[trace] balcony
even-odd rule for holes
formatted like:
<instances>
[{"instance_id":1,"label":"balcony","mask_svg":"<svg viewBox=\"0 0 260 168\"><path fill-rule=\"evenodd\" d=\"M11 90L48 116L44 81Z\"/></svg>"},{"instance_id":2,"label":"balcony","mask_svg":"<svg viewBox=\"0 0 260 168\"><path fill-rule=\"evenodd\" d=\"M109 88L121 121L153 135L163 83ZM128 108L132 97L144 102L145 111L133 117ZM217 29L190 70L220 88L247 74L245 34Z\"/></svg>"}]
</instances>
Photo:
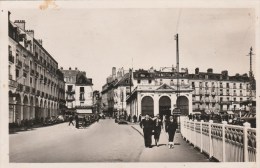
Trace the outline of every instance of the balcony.
<instances>
[{"instance_id":1,"label":"balcony","mask_svg":"<svg viewBox=\"0 0 260 168\"><path fill-rule=\"evenodd\" d=\"M9 80L9 86L12 87L17 88L18 86L18 82L17 82L13 80Z\"/></svg>"},{"instance_id":2,"label":"balcony","mask_svg":"<svg viewBox=\"0 0 260 168\"><path fill-rule=\"evenodd\" d=\"M24 71L29 72L29 65L25 64L24 65Z\"/></svg>"},{"instance_id":3,"label":"balcony","mask_svg":"<svg viewBox=\"0 0 260 168\"><path fill-rule=\"evenodd\" d=\"M47 100L49 96L46 92L45 97Z\"/></svg>"},{"instance_id":4,"label":"balcony","mask_svg":"<svg viewBox=\"0 0 260 168\"><path fill-rule=\"evenodd\" d=\"M35 88L32 88L31 90L31 94L35 95Z\"/></svg>"},{"instance_id":5,"label":"balcony","mask_svg":"<svg viewBox=\"0 0 260 168\"><path fill-rule=\"evenodd\" d=\"M220 85L220 88L223 88L223 85Z\"/></svg>"},{"instance_id":6,"label":"balcony","mask_svg":"<svg viewBox=\"0 0 260 168\"><path fill-rule=\"evenodd\" d=\"M18 91L22 92L23 90L23 85L19 83L18 84L17 91Z\"/></svg>"},{"instance_id":7,"label":"balcony","mask_svg":"<svg viewBox=\"0 0 260 168\"><path fill-rule=\"evenodd\" d=\"M237 89L237 88L234 84L233 89Z\"/></svg>"},{"instance_id":8,"label":"balcony","mask_svg":"<svg viewBox=\"0 0 260 168\"><path fill-rule=\"evenodd\" d=\"M92 106L82 106L78 105L80 106L76 105L75 108L78 109L92 109Z\"/></svg>"},{"instance_id":9,"label":"balcony","mask_svg":"<svg viewBox=\"0 0 260 168\"><path fill-rule=\"evenodd\" d=\"M40 77L39 76L39 72L35 71L37 72L34 74L36 74L36 78Z\"/></svg>"},{"instance_id":10,"label":"balcony","mask_svg":"<svg viewBox=\"0 0 260 168\"><path fill-rule=\"evenodd\" d=\"M29 86L25 86L24 89L25 94L26 93L30 93L30 87Z\"/></svg>"},{"instance_id":11,"label":"balcony","mask_svg":"<svg viewBox=\"0 0 260 168\"><path fill-rule=\"evenodd\" d=\"M237 93L233 93L233 96L237 96Z\"/></svg>"},{"instance_id":12,"label":"balcony","mask_svg":"<svg viewBox=\"0 0 260 168\"><path fill-rule=\"evenodd\" d=\"M66 101L75 101L75 98L73 97L66 97Z\"/></svg>"},{"instance_id":13,"label":"balcony","mask_svg":"<svg viewBox=\"0 0 260 168\"><path fill-rule=\"evenodd\" d=\"M14 63L14 56L11 56L13 55L9 53L9 61L12 63Z\"/></svg>"},{"instance_id":14,"label":"balcony","mask_svg":"<svg viewBox=\"0 0 260 168\"><path fill-rule=\"evenodd\" d=\"M68 90L67 89L66 94L75 94L75 90Z\"/></svg>"},{"instance_id":15,"label":"balcony","mask_svg":"<svg viewBox=\"0 0 260 168\"><path fill-rule=\"evenodd\" d=\"M16 65L18 68L22 68L22 61L18 60L16 60Z\"/></svg>"},{"instance_id":16,"label":"balcony","mask_svg":"<svg viewBox=\"0 0 260 168\"><path fill-rule=\"evenodd\" d=\"M33 76L35 72L32 68L30 72L32 76Z\"/></svg>"},{"instance_id":17,"label":"balcony","mask_svg":"<svg viewBox=\"0 0 260 168\"><path fill-rule=\"evenodd\" d=\"M44 98L45 93L43 92L41 92L41 97Z\"/></svg>"},{"instance_id":18,"label":"balcony","mask_svg":"<svg viewBox=\"0 0 260 168\"><path fill-rule=\"evenodd\" d=\"M40 93L42 93L38 90L37 89L36 96L40 96Z\"/></svg>"},{"instance_id":19,"label":"balcony","mask_svg":"<svg viewBox=\"0 0 260 168\"><path fill-rule=\"evenodd\" d=\"M231 101L226 101L228 100L224 101L220 101L219 103L222 105L231 105L232 104Z\"/></svg>"}]
</instances>

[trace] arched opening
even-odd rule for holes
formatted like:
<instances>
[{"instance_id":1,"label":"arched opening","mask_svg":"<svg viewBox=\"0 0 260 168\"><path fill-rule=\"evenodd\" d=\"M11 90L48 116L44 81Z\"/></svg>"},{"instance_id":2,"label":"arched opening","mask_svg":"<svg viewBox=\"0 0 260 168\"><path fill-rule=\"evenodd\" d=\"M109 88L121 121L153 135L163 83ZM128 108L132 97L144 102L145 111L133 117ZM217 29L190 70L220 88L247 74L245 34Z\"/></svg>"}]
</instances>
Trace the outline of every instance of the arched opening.
<instances>
[{"instance_id":1,"label":"arched opening","mask_svg":"<svg viewBox=\"0 0 260 168\"><path fill-rule=\"evenodd\" d=\"M41 119L44 117L43 112L43 100L41 98L40 103L40 108L39 115Z\"/></svg>"},{"instance_id":2,"label":"arched opening","mask_svg":"<svg viewBox=\"0 0 260 168\"><path fill-rule=\"evenodd\" d=\"M141 114L144 115L149 114L147 115L154 116L154 103L153 98L149 96L146 96L142 98L141 105Z\"/></svg>"},{"instance_id":3,"label":"arched opening","mask_svg":"<svg viewBox=\"0 0 260 168\"><path fill-rule=\"evenodd\" d=\"M189 113L189 102L187 97L183 96L179 96L177 99L177 105L181 112L181 115L188 115Z\"/></svg>"},{"instance_id":4,"label":"arched opening","mask_svg":"<svg viewBox=\"0 0 260 168\"><path fill-rule=\"evenodd\" d=\"M30 101L30 117L29 115L30 119L32 119L34 118L34 101L33 96L31 96Z\"/></svg>"},{"instance_id":5,"label":"arched opening","mask_svg":"<svg viewBox=\"0 0 260 168\"><path fill-rule=\"evenodd\" d=\"M29 119L29 101L27 96L25 94L23 101L23 117L24 121L25 119Z\"/></svg>"},{"instance_id":6,"label":"arched opening","mask_svg":"<svg viewBox=\"0 0 260 168\"><path fill-rule=\"evenodd\" d=\"M35 119L38 120L40 119L41 115L40 114L40 110L41 110L39 105L39 101L37 97L35 99Z\"/></svg>"},{"instance_id":7,"label":"arched opening","mask_svg":"<svg viewBox=\"0 0 260 168\"><path fill-rule=\"evenodd\" d=\"M162 96L159 100L159 114L161 118L163 115L167 115L167 116L171 115L171 99L167 96Z\"/></svg>"},{"instance_id":8,"label":"arched opening","mask_svg":"<svg viewBox=\"0 0 260 168\"><path fill-rule=\"evenodd\" d=\"M47 103L45 99L43 106L43 117L46 118L47 116Z\"/></svg>"}]
</instances>

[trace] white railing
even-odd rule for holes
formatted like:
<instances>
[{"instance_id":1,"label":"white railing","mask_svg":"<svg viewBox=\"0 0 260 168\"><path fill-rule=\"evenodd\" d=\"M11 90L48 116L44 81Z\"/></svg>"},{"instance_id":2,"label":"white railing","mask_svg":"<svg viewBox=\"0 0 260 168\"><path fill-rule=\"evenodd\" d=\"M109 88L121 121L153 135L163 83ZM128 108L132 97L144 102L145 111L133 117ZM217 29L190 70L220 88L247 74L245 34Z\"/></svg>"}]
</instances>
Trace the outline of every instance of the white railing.
<instances>
[{"instance_id":1,"label":"white railing","mask_svg":"<svg viewBox=\"0 0 260 168\"><path fill-rule=\"evenodd\" d=\"M194 121L186 119L180 119L181 127L181 133L184 139L190 143L195 147L199 148L201 152L208 154L209 158L214 158L222 162L256 162L256 128L250 128L250 123L244 123L244 126L228 125L226 121L221 124L215 123L211 120L208 122L199 121Z\"/></svg>"}]
</instances>

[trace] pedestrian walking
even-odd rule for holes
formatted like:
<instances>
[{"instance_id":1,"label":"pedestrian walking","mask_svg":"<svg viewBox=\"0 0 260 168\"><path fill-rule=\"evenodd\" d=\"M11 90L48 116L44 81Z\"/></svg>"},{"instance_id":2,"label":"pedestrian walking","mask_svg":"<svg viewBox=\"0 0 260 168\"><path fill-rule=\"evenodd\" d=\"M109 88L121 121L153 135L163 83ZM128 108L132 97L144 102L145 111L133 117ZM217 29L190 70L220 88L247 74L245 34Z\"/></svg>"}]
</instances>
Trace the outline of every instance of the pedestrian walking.
<instances>
[{"instance_id":1,"label":"pedestrian walking","mask_svg":"<svg viewBox=\"0 0 260 168\"><path fill-rule=\"evenodd\" d=\"M142 121L142 117L140 113L138 121L141 122Z\"/></svg>"},{"instance_id":2,"label":"pedestrian walking","mask_svg":"<svg viewBox=\"0 0 260 168\"><path fill-rule=\"evenodd\" d=\"M137 116L135 115L134 114L133 119L134 123L138 122L137 121Z\"/></svg>"},{"instance_id":3,"label":"pedestrian walking","mask_svg":"<svg viewBox=\"0 0 260 168\"><path fill-rule=\"evenodd\" d=\"M153 123L153 121L151 120L149 115L148 114L144 117L146 118L144 119L140 122L140 126L143 130L144 138L145 147L147 147L151 148L152 146L151 147L152 139Z\"/></svg>"},{"instance_id":4,"label":"pedestrian walking","mask_svg":"<svg viewBox=\"0 0 260 168\"><path fill-rule=\"evenodd\" d=\"M76 127L78 130L79 126L79 119L77 113L75 116Z\"/></svg>"},{"instance_id":5,"label":"pedestrian walking","mask_svg":"<svg viewBox=\"0 0 260 168\"><path fill-rule=\"evenodd\" d=\"M74 127L73 119L73 116L71 115L69 118L69 127L70 125L71 123Z\"/></svg>"},{"instance_id":6,"label":"pedestrian walking","mask_svg":"<svg viewBox=\"0 0 260 168\"><path fill-rule=\"evenodd\" d=\"M167 133L168 131L168 144L169 148L173 148L174 147L174 143L173 139L174 141L174 137L177 127L178 129L178 125L176 119L173 118L173 116L170 116L170 117L167 123L166 122L166 126L165 128Z\"/></svg>"},{"instance_id":7,"label":"pedestrian walking","mask_svg":"<svg viewBox=\"0 0 260 168\"><path fill-rule=\"evenodd\" d=\"M155 145L158 146L158 144L160 137L161 131L163 128L163 123L161 119L160 118L159 113L156 117L156 119L154 121L154 135Z\"/></svg>"}]
</instances>

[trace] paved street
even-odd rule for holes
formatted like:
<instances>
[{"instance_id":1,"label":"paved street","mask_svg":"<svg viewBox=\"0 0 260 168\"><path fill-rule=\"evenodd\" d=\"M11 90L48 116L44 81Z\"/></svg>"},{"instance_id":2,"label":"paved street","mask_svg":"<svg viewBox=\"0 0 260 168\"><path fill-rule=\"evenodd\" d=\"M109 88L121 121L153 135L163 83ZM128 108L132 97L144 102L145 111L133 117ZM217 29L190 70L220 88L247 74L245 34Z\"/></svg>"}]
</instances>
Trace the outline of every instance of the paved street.
<instances>
[{"instance_id":1,"label":"paved street","mask_svg":"<svg viewBox=\"0 0 260 168\"><path fill-rule=\"evenodd\" d=\"M31 131L19 132L15 134L10 134L10 162L89 162L166 162L206 162L208 161L207 157L202 154L184 141L179 133L176 134L175 143L179 144L173 149L169 149L165 144L167 144L167 134L162 132L160 140L159 147L154 146L153 148L144 148L144 143L142 135L142 130L138 124L122 125L116 124L113 119L106 119L92 125L85 129L78 129L65 123L47 127L37 128Z\"/></svg>"},{"instance_id":2,"label":"paved street","mask_svg":"<svg viewBox=\"0 0 260 168\"><path fill-rule=\"evenodd\" d=\"M139 133L128 125L118 125L111 119L106 119L92 125L88 128L84 129L78 129L65 123L48 127L38 128L32 131L20 132L10 135L10 162L91 162L98 162L102 161L109 162L119 162L123 161L127 162L138 161L140 155L143 149L143 140Z\"/></svg>"}]
</instances>

